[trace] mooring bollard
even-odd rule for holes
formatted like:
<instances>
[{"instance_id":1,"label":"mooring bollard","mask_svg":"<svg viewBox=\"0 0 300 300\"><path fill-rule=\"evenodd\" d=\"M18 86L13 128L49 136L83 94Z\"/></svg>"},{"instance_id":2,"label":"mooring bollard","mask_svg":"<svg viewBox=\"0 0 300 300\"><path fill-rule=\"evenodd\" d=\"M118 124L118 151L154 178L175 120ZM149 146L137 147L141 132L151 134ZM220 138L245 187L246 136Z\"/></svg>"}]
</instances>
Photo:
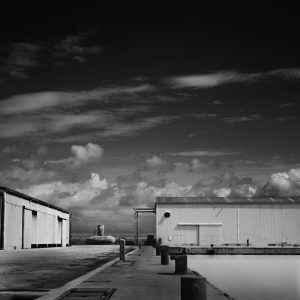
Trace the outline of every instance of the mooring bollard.
<instances>
[{"instance_id":1,"label":"mooring bollard","mask_svg":"<svg viewBox=\"0 0 300 300\"><path fill-rule=\"evenodd\" d=\"M156 246L156 255L159 256L161 255L161 239L160 237L157 241Z\"/></svg>"},{"instance_id":2,"label":"mooring bollard","mask_svg":"<svg viewBox=\"0 0 300 300\"><path fill-rule=\"evenodd\" d=\"M120 239L120 260L125 260L125 239Z\"/></svg>"},{"instance_id":3,"label":"mooring bollard","mask_svg":"<svg viewBox=\"0 0 300 300\"><path fill-rule=\"evenodd\" d=\"M206 278L201 276L184 276L182 277L181 278L181 300L207 300L207 295Z\"/></svg>"},{"instance_id":4,"label":"mooring bollard","mask_svg":"<svg viewBox=\"0 0 300 300\"><path fill-rule=\"evenodd\" d=\"M171 255L171 260L175 260L175 273L178 274L186 274L187 272L187 255L173 255L172 257Z\"/></svg>"},{"instance_id":5,"label":"mooring bollard","mask_svg":"<svg viewBox=\"0 0 300 300\"><path fill-rule=\"evenodd\" d=\"M162 246L160 247L161 255L161 265L169 265L169 254L168 247L166 246Z\"/></svg>"}]
</instances>

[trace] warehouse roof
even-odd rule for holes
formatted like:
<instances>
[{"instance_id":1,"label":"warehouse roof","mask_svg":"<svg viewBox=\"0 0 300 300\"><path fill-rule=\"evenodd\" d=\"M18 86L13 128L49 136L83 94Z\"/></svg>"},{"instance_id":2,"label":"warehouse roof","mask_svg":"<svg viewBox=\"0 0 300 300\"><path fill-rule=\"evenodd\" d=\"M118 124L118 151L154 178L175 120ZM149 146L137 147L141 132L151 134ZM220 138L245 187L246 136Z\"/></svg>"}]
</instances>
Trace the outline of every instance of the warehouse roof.
<instances>
[{"instance_id":1,"label":"warehouse roof","mask_svg":"<svg viewBox=\"0 0 300 300\"><path fill-rule=\"evenodd\" d=\"M58 210L65 213L69 213L69 212L63 209L56 206L43 201L32 197L14 190L10 189L6 187L1 187L0 185L0 191L3 191L14 196L16 196L30 201L44 206Z\"/></svg>"},{"instance_id":2,"label":"warehouse roof","mask_svg":"<svg viewBox=\"0 0 300 300\"><path fill-rule=\"evenodd\" d=\"M211 204L300 204L300 197L157 197L156 204Z\"/></svg>"}]
</instances>

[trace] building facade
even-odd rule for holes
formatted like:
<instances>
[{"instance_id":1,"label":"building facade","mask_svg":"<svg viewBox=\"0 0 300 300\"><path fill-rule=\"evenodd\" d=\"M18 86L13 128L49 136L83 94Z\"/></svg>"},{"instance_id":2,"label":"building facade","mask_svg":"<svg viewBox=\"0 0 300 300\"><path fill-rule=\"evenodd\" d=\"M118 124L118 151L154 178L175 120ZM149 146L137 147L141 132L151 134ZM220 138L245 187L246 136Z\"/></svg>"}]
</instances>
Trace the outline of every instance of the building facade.
<instances>
[{"instance_id":1,"label":"building facade","mask_svg":"<svg viewBox=\"0 0 300 300\"><path fill-rule=\"evenodd\" d=\"M70 213L60 208L5 187L0 187L0 249L8 249L6 250L46 247L65 247L70 245Z\"/></svg>"},{"instance_id":2,"label":"building facade","mask_svg":"<svg viewBox=\"0 0 300 300\"><path fill-rule=\"evenodd\" d=\"M216 246L243 245L247 245L261 247L283 245L300 245L300 197L284 198L280 197L265 197L255 198L231 197L227 198L217 197L158 197L156 204L156 227L157 239L161 239L162 245L177 246L208 246L212 244Z\"/></svg>"}]
</instances>

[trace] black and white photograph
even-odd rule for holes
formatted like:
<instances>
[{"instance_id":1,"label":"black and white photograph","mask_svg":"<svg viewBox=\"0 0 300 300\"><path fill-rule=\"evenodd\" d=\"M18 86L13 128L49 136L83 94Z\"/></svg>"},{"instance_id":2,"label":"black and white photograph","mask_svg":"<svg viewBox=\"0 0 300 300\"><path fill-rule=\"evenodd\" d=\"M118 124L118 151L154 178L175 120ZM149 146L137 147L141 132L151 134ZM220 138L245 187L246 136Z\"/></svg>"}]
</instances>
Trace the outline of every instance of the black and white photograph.
<instances>
[{"instance_id":1,"label":"black and white photograph","mask_svg":"<svg viewBox=\"0 0 300 300\"><path fill-rule=\"evenodd\" d=\"M0 300L53 300L72 299L109 300L300 300L300 17L297 9L285 3L277 6L257 5L246 2L235 6L184 2L177 3L143 1L123 3L99 1L2 1L0 14Z\"/></svg>"}]
</instances>

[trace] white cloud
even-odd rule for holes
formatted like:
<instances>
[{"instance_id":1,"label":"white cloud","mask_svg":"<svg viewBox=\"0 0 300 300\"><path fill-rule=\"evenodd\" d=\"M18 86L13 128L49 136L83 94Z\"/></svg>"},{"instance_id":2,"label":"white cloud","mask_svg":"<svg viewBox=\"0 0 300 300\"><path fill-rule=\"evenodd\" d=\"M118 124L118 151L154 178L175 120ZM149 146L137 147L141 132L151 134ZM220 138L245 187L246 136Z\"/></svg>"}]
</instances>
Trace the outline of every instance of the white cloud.
<instances>
[{"instance_id":1,"label":"white cloud","mask_svg":"<svg viewBox=\"0 0 300 300\"><path fill-rule=\"evenodd\" d=\"M73 153L75 160L84 161L93 160L102 157L103 153L103 148L98 145L90 143L89 142L86 146L74 145L71 146L71 152Z\"/></svg>"},{"instance_id":2,"label":"white cloud","mask_svg":"<svg viewBox=\"0 0 300 300\"><path fill-rule=\"evenodd\" d=\"M36 152L37 155L39 156L43 156L47 154L48 152L48 148L45 146L39 146Z\"/></svg>"},{"instance_id":3,"label":"white cloud","mask_svg":"<svg viewBox=\"0 0 300 300\"><path fill-rule=\"evenodd\" d=\"M296 106L294 102L286 102L281 104L277 107L280 108L291 108Z\"/></svg>"},{"instance_id":4,"label":"white cloud","mask_svg":"<svg viewBox=\"0 0 300 300\"><path fill-rule=\"evenodd\" d=\"M110 126L109 128L105 128L105 130L96 132L96 136L100 137L104 137L127 136L133 136L138 134L139 132L156 127L162 124L168 123L179 118L176 116L156 116L154 117L147 117L133 121L129 122L123 121L117 121Z\"/></svg>"},{"instance_id":5,"label":"white cloud","mask_svg":"<svg viewBox=\"0 0 300 300\"><path fill-rule=\"evenodd\" d=\"M219 115L212 113L193 113L195 114L191 114L191 116L199 119L204 119L215 118Z\"/></svg>"},{"instance_id":6,"label":"white cloud","mask_svg":"<svg viewBox=\"0 0 300 300\"><path fill-rule=\"evenodd\" d=\"M74 155L70 157L65 159L64 159L52 161L46 161L45 164L65 164L68 166L73 167L77 167L85 163L89 162L94 161L101 158L103 154L104 151L102 147L96 144L90 143L88 143L88 144L84 146L78 145L72 145L71 148L71 153Z\"/></svg>"},{"instance_id":7,"label":"white cloud","mask_svg":"<svg viewBox=\"0 0 300 300\"><path fill-rule=\"evenodd\" d=\"M0 102L0 114L3 115L26 114L30 114L55 108L66 109L69 107L79 107L89 102L101 101L103 103L118 102L120 99L109 98L109 96L120 94L133 94L141 92L151 91L153 87L147 84L141 84L143 85L107 88L97 88L85 91L71 91L67 92L55 91L48 91L25 94L11 96L11 97L4 99Z\"/></svg>"},{"instance_id":8,"label":"white cloud","mask_svg":"<svg viewBox=\"0 0 300 300\"><path fill-rule=\"evenodd\" d=\"M222 188L216 189L213 191L216 196L219 197L228 197L231 193L231 188L228 188L224 187Z\"/></svg>"},{"instance_id":9,"label":"white cloud","mask_svg":"<svg viewBox=\"0 0 300 300\"><path fill-rule=\"evenodd\" d=\"M264 118L259 114L254 114L245 116L231 117L226 117L222 119L224 121L230 123L241 123L255 121L261 120Z\"/></svg>"},{"instance_id":10,"label":"white cloud","mask_svg":"<svg viewBox=\"0 0 300 300\"><path fill-rule=\"evenodd\" d=\"M50 202L65 208L79 208L86 207L90 204L92 200L99 196L102 192L108 189L108 184L106 179L100 179L100 175L96 173L92 173L90 178L84 182L80 183L66 183L62 181L57 181L35 185L29 187L24 189L20 189L20 191L33 197L46 201Z\"/></svg>"},{"instance_id":11,"label":"white cloud","mask_svg":"<svg viewBox=\"0 0 300 300\"><path fill-rule=\"evenodd\" d=\"M282 196L300 196L300 169L292 169L287 172L281 172L272 174L269 178L266 184L263 188L263 192L266 194Z\"/></svg>"},{"instance_id":12,"label":"white cloud","mask_svg":"<svg viewBox=\"0 0 300 300\"><path fill-rule=\"evenodd\" d=\"M266 72L248 73L244 73L230 70L225 71L221 71L213 73L203 74L190 75L176 76L167 78L166 81L172 88L193 88L202 89L211 88L227 84L238 83L253 83L257 81L275 77L291 80L300 80L300 69L295 68L286 69L279 69L273 70Z\"/></svg>"},{"instance_id":13,"label":"white cloud","mask_svg":"<svg viewBox=\"0 0 300 300\"><path fill-rule=\"evenodd\" d=\"M12 52L5 61L2 68L2 72L6 73L11 77L15 79L24 79L29 78L28 70L37 67L39 63L37 59L41 48L39 45L31 43L21 42L23 43L14 43L12 46Z\"/></svg>"},{"instance_id":14,"label":"white cloud","mask_svg":"<svg viewBox=\"0 0 300 300\"><path fill-rule=\"evenodd\" d=\"M296 117L292 116L286 116L282 117L279 117L275 119L275 121L282 122L292 121L296 121L297 119Z\"/></svg>"},{"instance_id":15,"label":"white cloud","mask_svg":"<svg viewBox=\"0 0 300 300\"><path fill-rule=\"evenodd\" d=\"M219 72L201 75L189 75L173 77L167 79L167 82L174 88L188 88L186 87L195 88L210 88L230 83L248 82L252 82L260 76L256 73L250 74L245 74L234 71L222 71Z\"/></svg>"},{"instance_id":16,"label":"white cloud","mask_svg":"<svg viewBox=\"0 0 300 300\"><path fill-rule=\"evenodd\" d=\"M45 170L44 168L37 166L37 164L30 160L24 160L24 161L19 158L15 158L12 165L8 168L2 168L0 171L1 185L6 186L13 189L18 188L24 188L32 185L41 183L53 180L59 177L59 175L57 172L50 170ZM30 168L33 166L35 168Z\"/></svg>"},{"instance_id":17,"label":"white cloud","mask_svg":"<svg viewBox=\"0 0 300 300\"><path fill-rule=\"evenodd\" d=\"M202 172L210 170L218 169L220 166L221 165L217 162L219 161L212 160L204 161L199 160L201 159L195 158L191 160L190 165L190 170L193 172Z\"/></svg>"},{"instance_id":18,"label":"white cloud","mask_svg":"<svg viewBox=\"0 0 300 300\"><path fill-rule=\"evenodd\" d=\"M141 86L122 87L95 89L89 91L67 92L45 92L17 95L4 99L0 103L0 137L8 139L13 138L23 139L29 138L33 141L37 140L44 143L55 140L57 142L87 142L92 139L107 138L119 136L133 136L138 134L142 131L153 128L162 124L168 123L180 117L163 115L161 116L146 115L155 109L149 103L149 99L140 93L153 91L151 85L139 85ZM18 122L16 122L15 115L18 115ZM72 130L71 134L67 135L65 134ZM126 102L126 106L122 105Z\"/></svg>"},{"instance_id":19,"label":"white cloud","mask_svg":"<svg viewBox=\"0 0 300 300\"><path fill-rule=\"evenodd\" d=\"M7 146L5 147L1 150L0 154L9 155L13 155L17 153L18 152L16 147L12 146Z\"/></svg>"},{"instance_id":20,"label":"white cloud","mask_svg":"<svg viewBox=\"0 0 300 300\"><path fill-rule=\"evenodd\" d=\"M226 151L208 150L197 150L195 151L185 151L181 152L171 153L171 155L178 156L202 156L215 157L220 156L235 155L239 154L239 152L233 151Z\"/></svg>"},{"instance_id":21,"label":"white cloud","mask_svg":"<svg viewBox=\"0 0 300 300\"><path fill-rule=\"evenodd\" d=\"M154 168L161 167L164 163L164 161L160 158L157 156L153 156L152 158L148 158L146 161L148 167L149 166L150 168Z\"/></svg>"},{"instance_id":22,"label":"white cloud","mask_svg":"<svg viewBox=\"0 0 300 300\"><path fill-rule=\"evenodd\" d=\"M221 105L224 103L218 100L216 100L212 102L212 104L217 105Z\"/></svg>"},{"instance_id":23,"label":"white cloud","mask_svg":"<svg viewBox=\"0 0 300 300\"><path fill-rule=\"evenodd\" d=\"M91 34L88 32L81 32L77 34L70 34L64 37L57 43L53 47L53 56L57 58L66 58L68 57L80 63L84 63L86 61L86 57L90 55L98 55L102 53L102 48L98 45L86 45L87 37Z\"/></svg>"}]
</instances>

